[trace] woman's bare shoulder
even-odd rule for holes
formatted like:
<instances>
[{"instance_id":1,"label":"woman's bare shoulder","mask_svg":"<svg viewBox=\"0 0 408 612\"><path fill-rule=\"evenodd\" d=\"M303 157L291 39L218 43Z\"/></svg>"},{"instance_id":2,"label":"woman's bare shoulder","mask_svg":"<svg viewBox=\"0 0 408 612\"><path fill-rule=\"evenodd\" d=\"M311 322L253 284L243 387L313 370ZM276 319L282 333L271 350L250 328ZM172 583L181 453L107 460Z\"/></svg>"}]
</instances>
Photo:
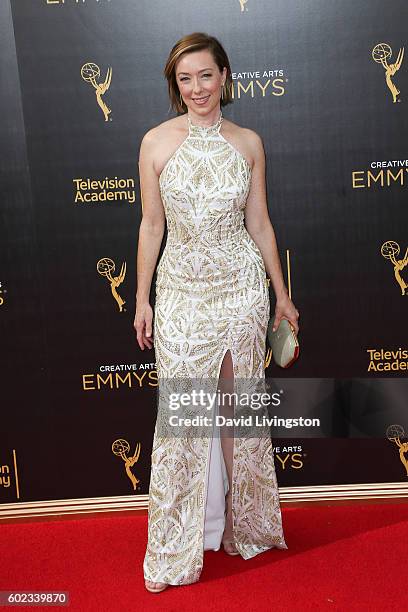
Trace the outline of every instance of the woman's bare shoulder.
<instances>
[{"instance_id":1,"label":"woman's bare shoulder","mask_svg":"<svg viewBox=\"0 0 408 612\"><path fill-rule=\"evenodd\" d=\"M143 137L140 148L140 156L144 159L148 159L156 172L158 177L170 157L180 144L186 137L187 132L185 118L181 115L162 122L147 131Z\"/></svg>"},{"instance_id":2,"label":"woman's bare shoulder","mask_svg":"<svg viewBox=\"0 0 408 612\"><path fill-rule=\"evenodd\" d=\"M241 126L229 120L223 121L225 123L226 129L231 135L235 136L241 140L245 140L249 139L254 145L258 144L258 145L262 143L262 139L260 135L256 131L246 127Z\"/></svg>"},{"instance_id":3,"label":"woman's bare shoulder","mask_svg":"<svg viewBox=\"0 0 408 612\"><path fill-rule=\"evenodd\" d=\"M263 144L262 139L258 133L252 129L241 126L227 119L223 124L225 125L224 132L224 136L234 144L250 162L251 167L255 160L263 151Z\"/></svg>"},{"instance_id":4,"label":"woman's bare shoulder","mask_svg":"<svg viewBox=\"0 0 408 612\"><path fill-rule=\"evenodd\" d=\"M170 138L174 137L179 131L183 130L184 125L184 121L181 115L173 118L166 120L155 126L149 129L144 135L142 139L142 144L152 144L154 145L159 142L163 142L163 139Z\"/></svg>"}]
</instances>

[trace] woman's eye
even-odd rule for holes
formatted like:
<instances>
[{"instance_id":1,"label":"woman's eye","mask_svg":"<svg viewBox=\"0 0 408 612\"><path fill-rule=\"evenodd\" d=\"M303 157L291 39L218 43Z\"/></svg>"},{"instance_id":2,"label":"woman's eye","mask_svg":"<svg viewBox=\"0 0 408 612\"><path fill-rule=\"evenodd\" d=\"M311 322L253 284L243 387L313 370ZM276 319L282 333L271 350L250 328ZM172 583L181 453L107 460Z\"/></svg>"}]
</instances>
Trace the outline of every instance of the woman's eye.
<instances>
[{"instance_id":1,"label":"woman's eye","mask_svg":"<svg viewBox=\"0 0 408 612\"><path fill-rule=\"evenodd\" d=\"M202 76L204 77L211 77L212 75L211 73L207 73ZM188 80L188 77L183 77L179 79L181 80L179 81L184 81Z\"/></svg>"}]
</instances>

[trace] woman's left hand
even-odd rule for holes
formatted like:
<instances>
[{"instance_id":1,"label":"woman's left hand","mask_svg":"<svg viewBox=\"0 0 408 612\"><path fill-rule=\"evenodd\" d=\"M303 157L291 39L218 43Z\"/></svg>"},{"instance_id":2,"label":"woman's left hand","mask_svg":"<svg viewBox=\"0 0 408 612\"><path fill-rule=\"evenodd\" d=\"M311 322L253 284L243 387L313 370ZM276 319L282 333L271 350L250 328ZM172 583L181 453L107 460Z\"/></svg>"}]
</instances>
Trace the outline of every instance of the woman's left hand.
<instances>
[{"instance_id":1,"label":"woman's left hand","mask_svg":"<svg viewBox=\"0 0 408 612\"><path fill-rule=\"evenodd\" d=\"M278 299L276 303L275 312L275 317L273 331L276 331L282 319L287 319L291 323L294 328L296 336L298 335L299 329L298 321L299 317L299 313L295 306L287 294Z\"/></svg>"}]
</instances>

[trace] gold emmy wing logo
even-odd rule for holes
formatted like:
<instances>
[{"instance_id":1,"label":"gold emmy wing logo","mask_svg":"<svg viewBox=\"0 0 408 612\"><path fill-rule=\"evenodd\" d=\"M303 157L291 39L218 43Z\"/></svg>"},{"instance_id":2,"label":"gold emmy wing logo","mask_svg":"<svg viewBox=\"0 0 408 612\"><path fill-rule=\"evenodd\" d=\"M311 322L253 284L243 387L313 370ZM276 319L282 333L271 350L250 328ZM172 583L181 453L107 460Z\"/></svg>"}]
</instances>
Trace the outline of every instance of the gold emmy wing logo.
<instances>
[{"instance_id":1,"label":"gold emmy wing logo","mask_svg":"<svg viewBox=\"0 0 408 612\"><path fill-rule=\"evenodd\" d=\"M399 454L401 462L404 466L408 478L408 458L404 456L408 451L408 442L401 443L401 438L405 437L405 433L403 427L397 424L395 424L388 427L386 433L388 440L395 443L399 449Z\"/></svg>"},{"instance_id":2,"label":"gold emmy wing logo","mask_svg":"<svg viewBox=\"0 0 408 612\"><path fill-rule=\"evenodd\" d=\"M137 462L140 456L141 444L137 442L133 456L130 457L126 454L130 452L130 445L128 441L124 439L118 439L113 442L112 447L112 451L116 456L121 457L125 464L125 470L127 475L131 481L133 486L133 489L136 490L137 485L140 481L132 472L130 468Z\"/></svg>"},{"instance_id":3,"label":"gold emmy wing logo","mask_svg":"<svg viewBox=\"0 0 408 612\"><path fill-rule=\"evenodd\" d=\"M106 121L111 120L108 115L111 113L111 109L107 106L102 97L110 87L112 75L112 68L108 68L106 77L103 83L98 83L97 81L100 77L100 67L94 63L89 62L83 65L81 69L81 75L83 79L94 87L96 96L97 102L103 113Z\"/></svg>"},{"instance_id":4,"label":"gold emmy wing logo","mask_svg":"<svg viewBox=\"0 0 408 612\"><path fill-rule=\"evenodd\" d=\"M400 247L398 243L394 241L386 241L381 247L381 253L384 258L389 259L392 263L394 267L394 274L395 278L401 289L402 296L406 294L406 290L408 286L407 282L401 277L401 272L408 264L408 248L407 248L403 259L396 259L400 252Z\"/></svg>"},{"instance_id":5,"label":"gold emmy wing logo","mask_svg":"<svg viewBox=\"0 0 408 612\"><path fill-rule=\"evenodd\" d=\"M121 268L120 272L118 276L111 276L115 271L115 264L113 260L109 258L101 258L97 263L97 272L102 276L106 277L110 283L111 292L113 297L117 303L120 312L127 310L122 307L127 302L117 293L117 288L124 280L126 273L126 262L123 262Z\"/></svg>"},{"instance_id":6,"label":"gold emmy wing logo","mask_svg":"<svg viewBox=\"0 0 408 612\"><path fill-rule=\"evenodd\" d=\"M245 5L247 4L248 0L239 0L239 1L241 12L248 11L248 10Z\"/></svg>"},{"instance_id":7,"label":"gold emmy wing logo","mask_svg":"<svg viewBox=\"0 0 408 612\"><path fill-rule=\"evenodd\" d=\"M390 65L386 61L392 57L392 48L386 43L379 43L372 49L372 57L375 62L381 63L385 71L385 77L387 85L392 95L394 104L397 101L397 97L400 92L393 82L391 77L398 71L402 63L404 52L404 48L400 48L398 54L396 61Z\"/></svg>"}]
</instances>

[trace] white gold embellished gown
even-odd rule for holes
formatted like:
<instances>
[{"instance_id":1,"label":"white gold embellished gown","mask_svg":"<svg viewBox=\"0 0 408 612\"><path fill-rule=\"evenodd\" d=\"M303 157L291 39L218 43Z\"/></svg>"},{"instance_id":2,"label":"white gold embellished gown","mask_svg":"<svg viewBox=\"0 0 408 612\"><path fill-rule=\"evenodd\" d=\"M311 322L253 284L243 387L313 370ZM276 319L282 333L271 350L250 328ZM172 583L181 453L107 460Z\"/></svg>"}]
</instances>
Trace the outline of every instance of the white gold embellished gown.
<instances>
[{"instance_id":1,"label":"white gold embellished gown","mask_svg":"<svg viewBox=\"0 0 408 612\"><path fill-rule=\"evenodd\" d=\"M157 268L153 337L160 388L166 379L211 379L216 389L224 354L230 349L235 379L265 379L266 333L270 310L264 263L260 252L244 226L244 210L250 187L251 169L244 157L221 135L222 117L221 112L218 121L207 128L193 124L188 116L189 134L169 159L159 177L160 191L167 221L167 242ZM219 436L180 437L157 427L167 417L159 402L158 414L153 442L148 515L148 540L144 564L144 579L176 585L198 582L203 565L203 550L219 548L225 524L225 495L228 490L228 479ZM234 438L233 456L232 505L234 544L243 558L248 559L273 547L285 549L272 445L269 433L265 436Z\"/></svg>"}]
</instances>

